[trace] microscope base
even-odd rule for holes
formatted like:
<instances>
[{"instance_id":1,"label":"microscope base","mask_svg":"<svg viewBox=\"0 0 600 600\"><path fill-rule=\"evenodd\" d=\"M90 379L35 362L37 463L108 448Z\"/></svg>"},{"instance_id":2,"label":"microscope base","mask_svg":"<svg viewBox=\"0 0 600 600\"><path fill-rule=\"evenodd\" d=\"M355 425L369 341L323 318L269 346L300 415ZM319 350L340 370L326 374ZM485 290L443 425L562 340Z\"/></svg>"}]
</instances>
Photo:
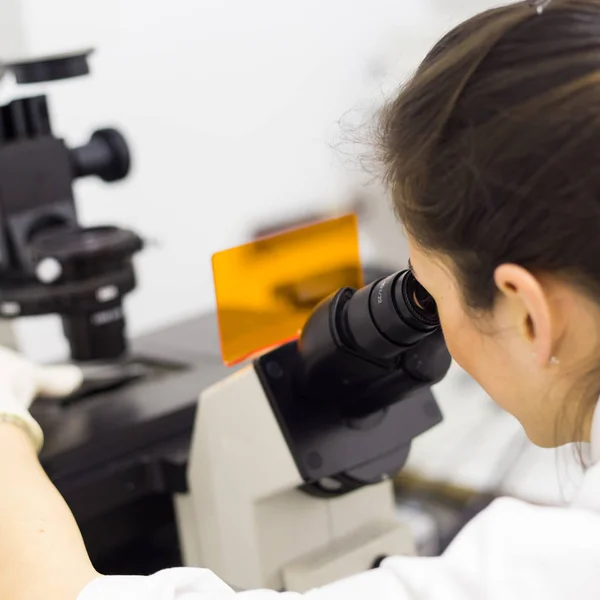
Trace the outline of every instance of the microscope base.
<instances>
[{"instance_id":1,"label":"microscope base","mask_svg":"<svg viewBox=\"0 0 600 600\"><path fill-rule=\"evenodd\" d=\"M396 521L393 485L389 480L338 497L322 498L312 496L298 489L304 482L300 475L254 368L250 365L203 392L196 418L188 469L189 494L178 494L174 500L184 561L188 565L209 568L236 589L270 588L302 592L369 569L382 556L413 553L412 539L408 530Z\"/></svg>"},{"instance_id":2,"label":"microscope base","mask_svg":"<svg viewBox=\"0 0 600 600\"><path fill-rule=\"evenodd\" d=\"M370 523L359 531L337 540L329 547L315 551L302 559L292 563L283 568L284 589L303 593L330 583L367 570L373 566L375 560L389 556L408 555L414 554L414 548L410 532L404 525L392 522L386 523Z\"/></svg>"}]
</instances>

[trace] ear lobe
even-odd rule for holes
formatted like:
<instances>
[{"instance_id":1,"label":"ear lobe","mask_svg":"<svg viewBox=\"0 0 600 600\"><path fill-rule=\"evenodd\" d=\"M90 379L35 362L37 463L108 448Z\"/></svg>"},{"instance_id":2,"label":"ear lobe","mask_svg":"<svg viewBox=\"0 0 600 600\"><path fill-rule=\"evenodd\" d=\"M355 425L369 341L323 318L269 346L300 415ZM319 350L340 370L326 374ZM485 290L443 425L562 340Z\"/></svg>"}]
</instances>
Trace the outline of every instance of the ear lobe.
<instances>
[{"instance_id":1,"label":"ear lobe","mask_svg":"<svg viewBox=\"0 0 600 600\"><path fill-rule=\"evenodd\" d=\"M515 329L520 333L523 343L527 344L527 352L535 355L540 365L547 365L552 355L552 323L550 307L546 291L538 279L527 270L517 265L509 264L503 264L496 268L494 275L496 286L509 303L509 317Z\"/></svg>"}]
</instances>

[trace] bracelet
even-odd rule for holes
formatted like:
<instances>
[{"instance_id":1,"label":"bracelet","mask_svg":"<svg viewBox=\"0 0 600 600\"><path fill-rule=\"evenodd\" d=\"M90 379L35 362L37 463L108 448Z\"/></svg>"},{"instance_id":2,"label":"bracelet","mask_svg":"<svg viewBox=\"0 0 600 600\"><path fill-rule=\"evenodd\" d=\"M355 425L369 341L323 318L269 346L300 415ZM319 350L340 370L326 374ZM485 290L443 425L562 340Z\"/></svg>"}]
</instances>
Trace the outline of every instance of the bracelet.
<instances>
[{"instance_id":1,"label":"bracelet","mask_svg":"<svg viewBox=\"0 0 600 600\"><path fill-rule=\"evenodd\" d=\"M44 439L43 431L37 422L28 413L22 414L0 412L0 422L12 424L22 429L29 437L37 453L41 451L43 445Z\"/></svg>"}]
</instances>

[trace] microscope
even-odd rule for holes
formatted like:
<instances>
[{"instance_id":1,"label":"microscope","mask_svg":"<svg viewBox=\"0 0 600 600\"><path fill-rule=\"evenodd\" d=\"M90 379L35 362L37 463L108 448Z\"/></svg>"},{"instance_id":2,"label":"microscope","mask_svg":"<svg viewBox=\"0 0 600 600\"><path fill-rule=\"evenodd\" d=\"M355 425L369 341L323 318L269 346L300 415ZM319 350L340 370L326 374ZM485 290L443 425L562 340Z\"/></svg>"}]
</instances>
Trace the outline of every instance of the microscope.
<instances>
[{"instance_id":1,"label":"microscope","mask_svg":"<svg viewBox=\"0 0 600 600\"><path fill-rule=\"evenodd\" d=\"M408 270L377 280L363 289L343 288L319 304L306 323L298 340L273 349L232 375L203 391L196 416L187 471L188 492L174 496L184 560L189 565L208 567L237 589L268 588L303 592L374 567L386 556L413 553L410 532L395 517L392 477L405 465L412 440L441 421L442 415L429 387L444 378L451 361L440 329L435 302Z\"/></svg>"},{"instance_id":2,"label":"microscope","mask_svg":"<svg viewBox=\"0 0 600 600\"><path fill-rule=\"evenodd\" d=\"M55 313L61 316L72 359L77 362L106 361L118 359L126 352L125 323L121 300L136 287L131 257L144 247L141 238L133 232L112 226L82 227L78 222L72 184L77 178L96 176L108 183L126 178L130 168L130 156L126 141L116 129L102 129L94 132L86 145L71 149L53 134L46 95L16 99L0 108L0 316L6 319ZM69 55L7 64L5 68L13 72L18 84L46 82L88 74L88 52Z\"/></svg>"}]
</instances>

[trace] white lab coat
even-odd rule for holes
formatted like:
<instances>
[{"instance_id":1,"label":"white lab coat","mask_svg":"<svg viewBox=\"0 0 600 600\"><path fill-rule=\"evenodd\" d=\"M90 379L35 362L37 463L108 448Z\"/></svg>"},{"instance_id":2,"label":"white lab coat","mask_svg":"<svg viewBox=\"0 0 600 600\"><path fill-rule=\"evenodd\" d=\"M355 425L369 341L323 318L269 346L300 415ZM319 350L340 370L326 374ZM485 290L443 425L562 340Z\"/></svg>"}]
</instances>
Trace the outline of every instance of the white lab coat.
<instances>
[{"instance_id":1,"label":"white lab coat","mask_svg":"<svg viewBox=\"0 0 600 600\"><path fill-rule=\"evenodd\" d=\"M505 498L497 500L468 524L440 558L399 557L386 560L380 568L302 595L261 590L236 593L212 573L204 569L183 568L166 570L148 577L103 577L89 584L77 600L227 600L237 595L243 600L293 600L304 598L311 600L555 600L600 600L600 402L595 412L592 436L592 457L594 464L587 472L576 499L569 507L561 508L533 506L518 500Z\"/></svg>"}]
</instances>

